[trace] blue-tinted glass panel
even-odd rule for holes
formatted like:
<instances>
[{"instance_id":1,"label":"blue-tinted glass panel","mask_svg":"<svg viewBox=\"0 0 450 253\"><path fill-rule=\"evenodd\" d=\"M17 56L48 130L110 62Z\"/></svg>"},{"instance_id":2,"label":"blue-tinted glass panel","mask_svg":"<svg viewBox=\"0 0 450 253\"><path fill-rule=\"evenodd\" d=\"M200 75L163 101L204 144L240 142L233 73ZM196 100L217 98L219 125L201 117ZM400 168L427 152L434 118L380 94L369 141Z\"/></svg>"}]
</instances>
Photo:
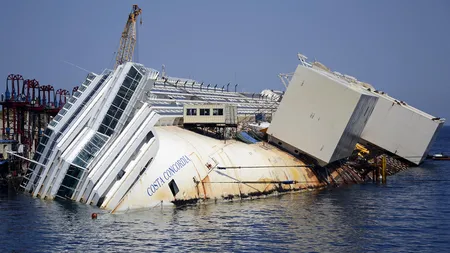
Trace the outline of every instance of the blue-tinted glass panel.
<instances>
[{"instance_id":1,"label":"blue-tinted glass panel","mask_svg":"<svg viewBox=\"0 0 450 253\"><path fill-rule=\"evenodd\" d=\"M117 119L113 119L110 125L109 126L110 128L115 129L116 125L117 125L118 121Z\"/></svg>"},{"instance_id":2,"label":"blue-tinted glass panel","mask_svg":"<svg viewBox=\"0 0 450 253\"><path fill-rule=\"evenodd\" d=\"M133 82L133 79L129 78L131 77L126 77L123 83L122 82L122 86L127 87L125 88L129 88Z\"/></svg>"},{"instance_id":3,"label":"blue-tinted glass panel","mask_svg":"<svg viewBox=\"0 0 450 253\"><path fill-rule=\"evenodd\" d=\"M103 133L101 134L106 134L107 128L105 125L101 124L98 130L98 132Z\"/></svg>"},{"instance_id":4,"label":"blue-tinted glass panel","mask_svg":"<svg viewBox=\"0 0 450 253\"><path fill-rule=\"evenodd\" d=\"M112 129L108 128L105 134L109 136L111 136L114 132Z\"/></svg>"},{"instance_id":5,"label":"blue-tinted glass panel","mask_svg":"<svg viewBox=\"0 0 450 253\"><path fill-rule=\"evenodd\" d=\"M90 73L87 75L87 79L92 80L94 80L96 76L96 75Z\"/></svg>"},{"instance_id":6,"label":"blue-tinted glass panel","mask_svg":"<svg viewBox=\"0 0 450 253\"><path fill-rule=\"evenodd\" d=\"M114 106L111 106L108 111L107 114L113 117L115 116L117 111L118 111L118 108Z\"/></svg>"},{"instance_id":7,"label":"blue-tinted glass panel","mask_svg":"<svg viewBox=\"0 0 450 253\"><path fill-rule=\"evenodd\" d=\"M103 120L102 123L103 124L107 126L109 126L112 120L112 117L108 115L106 115Z\"/></svg>"},{"instance_id":8,"label":"blue-tinted glass panel","mask_svg":"<svg viewBox=\"0 0 450 253\"><path fill-rule=\"evenodd\" d=\"M82 167L86 167L87 165L87 163L82 160L81 159L77 157L77 158L74 159L73 163L77 165Z\"/></svg>"},{"instance_id":9,"label":"blue-tinted glass panel","mask_svg":"<svg viewBox=\"0 0 450 253\"><path fill-rule=\"evenodd\" d=\"M44 145L47 144L49 138L48 137L44 135L44 136L41 137L41 139L40 143Z\"/></svg>"},{"instance_id":10,"label":"blue-tinted glass panel","mask_svg":"<svg viewBox=\"0 0 450 253\"><path fill-rule=\"evenodd\" d=\"M39 161L40 157L41 159L41 154L39 153L35 153L34 157L33 155L33 160L35 161Z\"/></svg>"},{"instance_id":11,"label":"blue-tinted glass panel","mask_svg":"<svg viewBox=\"0 0 450 253\"><path fill-rule=\"evenodd\" d=\"M58 115L54 117L56 118L52 119L57 122L59 122L62 117L61 115Z\"/></svg>"},{"instance_id":12,"label":"blue-tinted glass panel","mask_svg":"<svg viewBox=\"0 0 450 253\"><path fill-rule=\"evenodd\" d=\"M47 128L44 132L44 135L51 136L51 135L53 132L53 130Z\"/></svg>"},{"instance_id":13,"label":"blue-tinted glass panel","mask_svg":"<svg viewBox=\"0 0 450 253\"><path fill-rule=\"evenodd\" d=\"M133 93L130 89L126 94L124 98L128 101L130 100L133 94Z\"/></svg>"},{"instance_id":14,"label":"blue-tinted glass panel","mask_svg":"<svg viewBox=\"0 0 450 253\"><path fill-rule=\"evenodd\" d=\"M135 91L135 90L139 83L139 81L134 81L130 87L131 90Z\"/></svg>"},{"instance_id":15,"label":"blue-tinted glass panel","mask_svg":"<svg viewBox=\"0 0 450 253\"><path fill-rule=\"evenodd\" d=\"M122 117L123 111L121 110L117 110L119 111L115 114L115 118L118 119L120 119L121 115Z\"/></svg>"},{"instance_id":16,"label":"blue-tinted glass panel","mask_svg":"<svg viewBox=\"0 0 450 253\"><path fill-rule=\"evenodd\" d=\"M86 144L83 150L91 154L95 155L99 150L99 148L90 142Z\"/></svg>"},{"instance_id":17,"label":"blue-tinted glass panel","mask_svg":"<svg viewBox=\"0 0 450 253\"><path fill-rule=\"evenodd\" d=\"M119 97L116 96L115 99L114 99L112 104L116 106L116 107L120 107L120 105L123 99Z\"/></svg>"},{"instance_id":18,"label":"blue-tinted glass panel","mask_svg":"<svg viewBox=\"0 0 450 253\"><path fill-rule=\"evenodd\" d=\"M126 107L128 103L126 100L123 100L119 107L120 109L125 110Z\"/></svg>"},{"instance_id":19,"label":"blue-tinted glass panel","mask_svg":"<svg viewBox=\"0 0 450 253\"><path fill-rule=\"evenodd\" d=\"M128 76L132 77L130 78L135 78L135 77L138 73L138 71L133 67L131 67L128 73Z\"/></svg>"},{"instance_id":20,"label":"blue-tinted glass panel","mask_svg":"<svg viewBox=\"0 0 450 253\"><path fill-rule=\"evenodd\" d=\"M93 140L94 144L98 146L98 147L102 147L107 140L108 138L103 136L99 134L95 134L92 140Z\"/></svg>"},{"instance_id":21,"label":"blue-tinted glass panel","mask_svg":"<svg viewBox=\"0 0 450 253\"><path fill-rule=\"evenodd\" d=\"M42 153L44 151L45 147L45 145L41 144L39 144L37 150L38 152Z\"/></svg>"},{"instance_id":22,"label":"blue-tinted glass panel","mask_svg":"<svg viewBox=\"0 0 450 253\"><path fill-rule=\"evenodd\" d=\"M142 80L142 75L140 74L138 74L135 78L136 81L139 82L140 82L141 78Z\"/></svg>"}]
</instances>

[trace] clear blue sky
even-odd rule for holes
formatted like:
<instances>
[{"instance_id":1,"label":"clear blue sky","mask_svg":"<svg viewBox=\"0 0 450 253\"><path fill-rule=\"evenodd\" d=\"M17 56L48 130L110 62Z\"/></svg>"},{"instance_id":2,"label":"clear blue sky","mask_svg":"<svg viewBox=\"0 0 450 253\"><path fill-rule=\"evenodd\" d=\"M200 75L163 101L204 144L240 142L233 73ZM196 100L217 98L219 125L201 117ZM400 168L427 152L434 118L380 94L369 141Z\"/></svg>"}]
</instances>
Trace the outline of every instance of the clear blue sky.
<instances>
[{"instance_id":1,"label":"clear blue sky","mask_svg":"<svg viewBox=\"0 0 450 253\"><path fill-rule=\"evenodd\" d=\"M20 73L26 78L36 78L43 84L50 84L59 88L68 88L79 84L85 76L84 72L63 62L68 61L94 72L99 72L111 65L111 61L132 4L137 3L143 10L143 25L139 27L139 44L134 58L146 66L160 70L164 63L170 76L187 77L213 84L239 83L239 91L258 91L266 88L277 89L283 88L276 74L294 71L298 61L296 57L297 52L322 62L333 70L354 76L397 98L436 116L450 118L450 1L439 0L325 1L249 1L85 1L3 1L1 5L0 30L2 37L0 44L0 77L6 78L9 73Z\"/></svg>"}]
</instances>

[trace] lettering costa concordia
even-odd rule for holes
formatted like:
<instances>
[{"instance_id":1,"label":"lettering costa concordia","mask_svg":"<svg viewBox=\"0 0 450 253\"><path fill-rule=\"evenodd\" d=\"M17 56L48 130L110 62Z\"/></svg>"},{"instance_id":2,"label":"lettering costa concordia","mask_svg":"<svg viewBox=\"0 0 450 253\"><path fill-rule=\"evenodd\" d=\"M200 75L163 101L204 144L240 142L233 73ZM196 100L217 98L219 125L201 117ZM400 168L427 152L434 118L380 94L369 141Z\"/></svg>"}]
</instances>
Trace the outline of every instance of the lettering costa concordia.
<instances>
[{"instance_id":1,"label":"lettering costa concordia","mask_svg":"<svg viewBox=\"0 0 450 253\"><path fill-rule=\"evenodd\" d=\"M151 196L156 193L156 191L164 185L166 181L167 181L171 178L191 161L190 158L185 155L179 159L174 163L166 170L163 172L161 176L157 177L154 181L147 189L147 193L150 197Z\"/></svg>"}]
</instances>

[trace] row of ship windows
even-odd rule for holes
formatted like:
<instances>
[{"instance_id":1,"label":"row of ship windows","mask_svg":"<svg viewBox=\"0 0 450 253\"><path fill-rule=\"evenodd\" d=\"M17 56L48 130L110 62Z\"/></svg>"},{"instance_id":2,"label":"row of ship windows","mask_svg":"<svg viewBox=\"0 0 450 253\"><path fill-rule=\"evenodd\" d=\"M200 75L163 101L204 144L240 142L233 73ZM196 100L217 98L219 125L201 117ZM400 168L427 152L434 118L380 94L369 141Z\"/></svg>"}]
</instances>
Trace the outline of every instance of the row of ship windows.
<instances>
[{"instance_id":1,"label":"row of ship windows","mask_svg":"<svg viewBox=\"0 0 450 253\"><path fill-rule=\"evenodd\" d=\"M108 136L111 136L114 132L114 128L111 127L115 127L117 125L117 121L115 121L113 125L107 126L106 126L103 124L101 124L98 130L98 132L99 132Z\"/></svg>"},{"instance_id":2,"label":"row of ship windows","mask_svg":"<svg viewBox=\"0 0 450 253\"><path fill-rule=\"evenodd\" d=\"M75 159L73 163L77 165L82 167L86 167L89 163L95 156L103 146L106 142L108 138L98 133L96 133L83 148L80 152Z\"/></svg>"},{"instance_id":3,"label":"row of ship windows","mask_svg":"<svg viewBox=\"0 0 450 253\"><path fill-rule=\"evenodd\" d=\"M45 148L45 146L48 142L49 138L53 132L53 130L49 128L47 128L44 132L44 136L41 137L37 150L38 151L33 158L33 160L38 161L40 160L41 154ZM81 110L84 106L84 103L83 105L78 107L71 117L64 125L60 130L58 134L54 139L56 141L60 134L64 132L69 125L72 120ZM103 83L109 75L110 74L105 74L95 87L91 92L89 96L85 98L85 102L91 98L92 96L98 89ZM69 103L65 103L67 104L64 106L67 110L73 106ZM49 124L53 126L57 124L57 121L54 120ZM48 153L46 157L50 156L49 155ZM52 147L54 146L52 142Z\"/></svg>"},{"instance_id":4,"label":"row of ship windows","mask_svg":"<svg viewBox=\"0 0 450 253\"><path fill-rule=\"evenodd\" d=\"M123 113L123 110L127 107L128 103L137 87L139 85L139 81L142 79L142 75L133 67L131 67L116 96L114 99L112 104L108 110L107 114L104 118L101 125L98 130L99 132L108 136L112 135L117 124Z\"/></svg>"},{"instance_id":5,"label":"row of ship windows","mask_svg":"<svg viewBox=\"0 0 450 253\"><path fill-rule=\"evenodd\" d=\"M191 109L186 109L186 115L193 116L198 116L197 111L199 111L199 115L202 116L211 116L210 111L211 113L211 109L207 108L200 109L198 110L194 108L189 108ZM223 109L221 108L213 108L212 111L212 115L215 116L222 116L223 114Z\"/></svg>"},{"instance_id":6,"label":"row of ship windows","mask_svg":"<svg viewBox=\"0 0 450 253\"><path fill-rule=\"evenodd\" d=\"M53 152L53 149L56 144L56 142L60 136L66 129L72 120L79 112L83 108L86 101L90 99L93 95L103 83L109 75L109 73L106 73L91 92L85 99L83 104L77 108L75 112L72 114L71 119L67 121L54 138L47 152L44 161L43 159L43 164L47 164L49 157ZM45 148L45 146L48 142L49 138L52 134L54 130L48 128L44 131L44 135L41 138L40 143L34 156L32 160L39 161ZM65 104L64 109L62 115L66 114L66 112L72 107L71 100L73 104L73 102L77 100L72 96L68 103ZM62 116L58 115L50 124L50 126L53 122L55 126ZM35 184L38 179L42 171L41 169L35 179ZM91 74L87 77L93 79L97 77ZM89 85L91 82L91 80L88 80L83 83ZM37 165L33 164L31 167L33 171ZM55 119L59 116L60 116L56 121Z\"/></svg>"},{"instance_id":7,"label":"row of ship windows","mask_svg":"<svg viewBox=\"0 0 450 253\"><path fill-rule=\"evenodd\" d=\"M40 143L38 146L36 156L36 160L39 160L40 157L53 131L51 129L47 128L44 132L44 136L41 137ZM50 124L52 126L56 125L59 120L63 117L72 106L71 102L66 104L63 108ZM87 80L83 83L82 87L86 87L83 90L91 83L91 79L90 81L89 78L95 78L95 76L91 74L88 75L88 80ZM104 75L99 84L100 85L104 82L108 75ZM54 138L55 140L60 136L61 132ZM51 153L49 152L46 157L48 157ZM53 147L55 143L52 143L51 147ZM66 128L62 129L60 131L64 131ZM98 89L96 89L91 92L94 92ZM81 106L80 108L77 109L81 109ZM76 101L76 99L73 100Z\"/></svg>"},{"instance_id":8,"label":"row of ship windows","mask_svg":"<svg viewBox=\"0 0 450 253\"><path fill-rule=\"evenodd\" d=\"M134 67L131 67L117 94L108 110L107 115L103 118L102 123L95 134L83 148L74 160L73 163L79 166L86 168L88 165L97 154L106 142L110 136L114 133L114 129L123 113L123 110L126 108L129 101L133 95L134 91L137 87L142 76ZM73 168L74 173L69 173L76 177L82 172L77 169Z\"/></svg>"},{"instance_id":9,"label":"row of ship windows","mask_svg":"<svg viewBox=\"0 0 450 253\"><path fill-rule=\"evenodd\" d=\"M81 95L84 90L90 85L91 81L91 80L86 79L88 80L85 80L78 90L74 94L59 112L58 114L53 120L50 124L51 126L55 127L57 124L61 119L67 112L72 106L72 105ZM89 74L88 77L89 78L91 74Z\"/></svg>"}]
</instances>

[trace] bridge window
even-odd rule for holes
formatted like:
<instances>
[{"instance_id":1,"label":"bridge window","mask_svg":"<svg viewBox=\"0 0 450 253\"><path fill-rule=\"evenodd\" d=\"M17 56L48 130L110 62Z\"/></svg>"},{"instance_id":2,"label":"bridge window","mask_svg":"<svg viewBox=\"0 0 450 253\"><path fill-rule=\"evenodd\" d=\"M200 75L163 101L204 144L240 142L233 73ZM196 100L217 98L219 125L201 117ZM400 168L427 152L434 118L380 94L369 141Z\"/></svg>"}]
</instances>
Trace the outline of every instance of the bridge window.
<instances>
[{"instance_id":1,"label":"bridge window","mask_svg":"<svg viewBox=\"0 0 450 253\"><path fill-rule=\"evenodd\" d=\"M196 116L197 114L197 109L187 109L186 115L192 115Z\"/></svg>"},{"instance_id":2,"label":"bridge window","mask_svg":"<svg viewBox=\"0 0 450 253\"><path fill-rule=\"evenodd\" d=\"M213 115L218 116L223 115L223 109L213 109Z\"/></svg>"},{"instance_id":3,"label":"bridge window","mask_svg":"<svg viewBox=\"0 0 450 253\"><path fill-rule=\"evenodd\" d=\"M200 109L200 115L205 116L209 116L210 114L210 109Z\"/></svg>"}]
</instances>

